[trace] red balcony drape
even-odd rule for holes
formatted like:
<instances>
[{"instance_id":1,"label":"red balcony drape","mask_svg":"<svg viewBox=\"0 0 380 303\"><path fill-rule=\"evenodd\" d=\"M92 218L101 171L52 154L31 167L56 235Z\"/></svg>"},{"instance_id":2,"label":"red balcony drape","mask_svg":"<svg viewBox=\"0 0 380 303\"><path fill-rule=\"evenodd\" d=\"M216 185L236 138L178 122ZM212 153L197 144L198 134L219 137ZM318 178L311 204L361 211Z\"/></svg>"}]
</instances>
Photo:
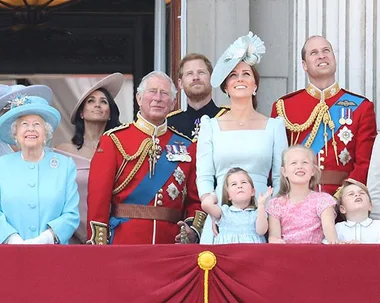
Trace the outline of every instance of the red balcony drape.
<instances>
[{"instance_id":1,"label":"red balcony drape","mask_svg":"<svg viewBox=\"0 0 380 303\"><path fill-rule=\"evenodd\" d=\"M309 302L313 303L330 302L380 302L380 245L281 245L261 244L242 245L146 245L124 246L24 246L0 245L0 303L64 303L96 303L149 302L153 303L168 302L178 302L200 303L204 302L204 272L197 263L199 253L209 250L216 256L216 266L210 270L208 283L209 291L208 301L212 303L235 302L259 303L264 302Z\"/></svg>"}]
</instances>

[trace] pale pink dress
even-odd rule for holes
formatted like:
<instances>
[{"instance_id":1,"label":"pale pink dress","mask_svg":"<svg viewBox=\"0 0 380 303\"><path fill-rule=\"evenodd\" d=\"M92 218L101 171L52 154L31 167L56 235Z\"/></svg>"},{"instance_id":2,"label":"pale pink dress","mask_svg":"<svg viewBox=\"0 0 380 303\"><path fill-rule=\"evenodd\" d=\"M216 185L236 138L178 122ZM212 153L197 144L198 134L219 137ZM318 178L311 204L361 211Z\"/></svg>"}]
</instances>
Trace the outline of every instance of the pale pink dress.
<instances>
[{"instance_id":1,"label":"pale pink dress","mask_svg":"<svg viewBox=\"0 0 380 303\"><path fill-rule=\"evenodd\" d=\"M269 215L279 219L281 226L282 239L287 243L321 243L324 238L321 219L322 212L329 207L334 206L336 203L332 196L326 193L316 192L312 191L303 201L296 203L289 201L287 197L276 197L269 201L267 207L267 212Z\"/></svg>"},{"instance_id":2,"label":"pale pink dress","mask_svg":"<svg viewBox=\"0 0 380 303\"><path fill-rule=\"evenodd\" d=\"M71 239L69 240L69 244L81 244L86 242L87 236L87 190L88 180L90 165L91 160L62 150L54 149L54 151L62 154L72 158L76 164L77 170L77 176L76 180L78 185L78 190L80 197L79 209L80 217L80 224L78 228L75 232Z\"/></svg>"}]
</instances>

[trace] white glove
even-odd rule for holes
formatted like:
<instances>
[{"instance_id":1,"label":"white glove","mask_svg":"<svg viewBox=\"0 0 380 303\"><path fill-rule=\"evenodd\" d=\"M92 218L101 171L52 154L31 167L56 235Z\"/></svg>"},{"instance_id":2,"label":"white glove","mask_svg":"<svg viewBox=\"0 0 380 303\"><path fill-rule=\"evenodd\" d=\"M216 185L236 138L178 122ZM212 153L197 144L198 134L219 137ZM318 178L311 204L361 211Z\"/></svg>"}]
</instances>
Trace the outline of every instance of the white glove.
<instances>
[{"instance_id":1,"label":"white glove","mask_svg":"<svg viewBox=\"0 0 380 303\"><path fill-rule=\"evenodd\" d=\"M6 240L6 244L24 244L24 241L18 233L15 233L9 236L7 242Z\"/></svg>"},{"instance_id":2,"label":"white glove","mask_svg":"<svg viewBox=\"0 0 380 303\"><path fill-rule=\"evenodd\" d=\"M40 235L34 238L25 240L24 243L25 244L54 244L54 237L52 232L48 229L40 234Z\"/></svg>"}]
</instances>

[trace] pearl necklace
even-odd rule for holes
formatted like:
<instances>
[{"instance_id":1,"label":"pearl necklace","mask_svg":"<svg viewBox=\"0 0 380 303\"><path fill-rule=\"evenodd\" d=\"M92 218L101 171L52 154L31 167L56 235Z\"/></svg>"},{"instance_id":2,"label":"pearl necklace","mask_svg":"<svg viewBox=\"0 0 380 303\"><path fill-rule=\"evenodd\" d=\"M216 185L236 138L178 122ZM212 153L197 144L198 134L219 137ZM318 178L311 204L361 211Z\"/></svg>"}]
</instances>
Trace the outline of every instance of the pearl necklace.
<instances>
[{"instance_id":1,"label":"pearl necklace","mask_svg":"<svg viewBox=\"0 0 380 303\"><path fill-rule=\"evenodd\" d=\"M37 163L42 160L45 154L45 153L44 149L41 154L41 155L37 161L33 161L25 160L25 159L22 152L21 151L21 156L22 160L29 162L33 162Z\"/></svg>"}]
</instances>

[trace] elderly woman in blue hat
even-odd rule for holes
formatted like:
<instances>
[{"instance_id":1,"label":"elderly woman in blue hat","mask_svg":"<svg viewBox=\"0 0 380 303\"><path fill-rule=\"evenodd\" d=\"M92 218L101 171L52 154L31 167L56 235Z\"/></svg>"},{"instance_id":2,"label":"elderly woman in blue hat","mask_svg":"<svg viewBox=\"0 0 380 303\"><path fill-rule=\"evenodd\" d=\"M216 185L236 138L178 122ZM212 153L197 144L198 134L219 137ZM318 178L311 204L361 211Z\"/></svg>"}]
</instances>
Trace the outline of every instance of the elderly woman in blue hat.
<instances>
[{"instance_id":1,"label":"elderly woman in blue hat","mask_svg":"<svg viewBox=\"0 0 380 303\"><path fill-rule=\"evenodd\" d=\"M50 244L67 243L79 224L79 213L78 208L79 198L76 181L76 168L74 162L71 158L58 154L46 147L52 139L53 132L57 127L61 118L59 112L48 104L52 101L53 94L50 88L40 85L31 85L11 92L2 96L0 102L7 101L11 109L0 117L0 140L8 144L14 144L21 148L19 152L11 153L0 157L0 243L17 244Z\"/></svg>"},{"instance_id":2,"label":"elderly woman in blue hat","mask_svg":"<svg viewBox=\"0 0 380 303\"><path fill-rule=\"evenodd\" d=\"M201 200L212 197L218 197L216 203L221 203L223 181L228 170L233 167L240 167L246 170L254 182L256 197L265 194L267 190L268 178L273 187L273 195L277 193L279 189L281 158L281 153L287 146L287 139L283 119L275 119L267 117L257 111L257 100L256 96L260 79L256 67L265 52L264 42L257 36L250 32L246 35L238 38L223 54L218 61L211 76L211 83L213 87L218 87L229 97L232 109L220 117L211 119L207 116L203 116L201 120L201 128L198 139L197 150L197 186ZM200 243L208 244L213 242L212 222L209 215L206 221ZM215 190L216 195L208 196ZM214 189L214 178L217 185Z\"/></svg>"}]
</instances>

